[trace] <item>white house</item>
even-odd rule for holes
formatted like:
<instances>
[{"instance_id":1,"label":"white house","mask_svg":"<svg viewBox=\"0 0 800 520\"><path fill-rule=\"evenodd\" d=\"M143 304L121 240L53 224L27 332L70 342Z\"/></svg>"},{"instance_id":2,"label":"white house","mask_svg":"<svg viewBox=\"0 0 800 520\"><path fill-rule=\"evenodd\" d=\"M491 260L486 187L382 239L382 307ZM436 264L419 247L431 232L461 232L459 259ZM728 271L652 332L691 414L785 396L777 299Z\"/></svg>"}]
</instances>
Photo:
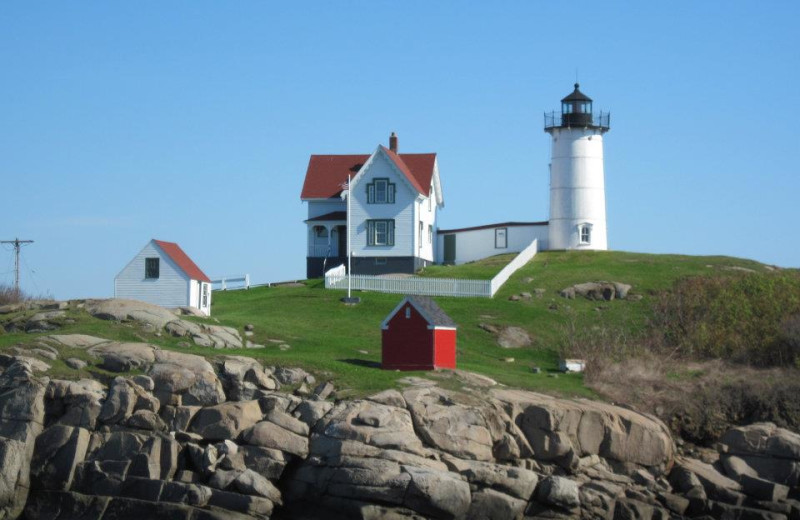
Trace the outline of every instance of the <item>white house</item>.
<instances>
[{"instance_id":1,"label":"white house","mask_svg":"<svg viewBox=\"0 0 800 520\"><path fill-rule=\"evenodd\" d=\"M325 270L347 262L347 203L341 195L350 178L352 198L350 202L350 233L352 272L358 274L411 273L434 262L436 242L436 211L444 205L436 154L399 154L397 135L392 132L389 149L379 145L371 155L311 155L300 199L308 203L307 234L307 277L321 277Z\"/></svg>"},{"instance_id":2,"label":"white house","mask_svg":"<svg viewBox=\"0 0 800 520\"><path fill-rule=\"evenodd\" d=\"M115 298L133 299L155 304L168 308L192 307L209 316L211 307L211 281L177 244L153 239L125 266L115 278Z\"/></svg>"},{"instance_id":3,"label":"white house","mask_svg":"<svg viewBox=\"0 0 800 520\"><path fill-rule=\"evenodd\" d=\"M591 99L580 91L576 82L573 92L561 100L561 112L545 113L545 130L552 138L550 173L550 203L549 220L541 222L510 222L438 231L436 263L461 264L499 254L520 252L538 238L538 250L564 250L581 249L604 250L608 248L605 204L603 155L603 134L610 129L610 115L607 111L594 114Z\"/></svg>"}]
</instances>

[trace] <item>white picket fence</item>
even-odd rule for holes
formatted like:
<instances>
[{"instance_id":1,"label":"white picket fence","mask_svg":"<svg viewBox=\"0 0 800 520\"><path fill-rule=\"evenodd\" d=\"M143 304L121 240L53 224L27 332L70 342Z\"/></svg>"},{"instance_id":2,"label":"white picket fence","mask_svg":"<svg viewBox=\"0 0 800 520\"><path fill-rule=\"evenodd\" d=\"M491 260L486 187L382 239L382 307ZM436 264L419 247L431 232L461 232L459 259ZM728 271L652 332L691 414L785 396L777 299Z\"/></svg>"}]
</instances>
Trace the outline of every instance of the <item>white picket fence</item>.
<instances>
[{"instance_id":1,"label":"white picket fence","mask_svg":"<svg viewBox=\"0 0 800 520\"><path fill-rule=\"evenodd\" d=\"M538 241L534 240L528 247L521 252L491 280L473 280L465 279L394 276L352 275L350 282L353 290L434 296L476 297L493 297L511 275L535 256L538 250ZM348 278L344 264L328 270L325 274L325 289L348 289Z\"/></svg>"}]
</instances>

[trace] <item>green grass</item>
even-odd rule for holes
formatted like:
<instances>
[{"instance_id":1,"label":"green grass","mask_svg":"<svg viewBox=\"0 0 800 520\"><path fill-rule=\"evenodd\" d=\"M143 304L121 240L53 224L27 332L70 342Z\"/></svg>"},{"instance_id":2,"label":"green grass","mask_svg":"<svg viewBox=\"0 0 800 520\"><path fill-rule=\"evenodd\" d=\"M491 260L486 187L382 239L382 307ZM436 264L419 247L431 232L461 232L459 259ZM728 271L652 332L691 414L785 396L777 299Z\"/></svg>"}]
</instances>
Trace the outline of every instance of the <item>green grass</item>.
<instances>
[{"instance_id":1,"label":"green grass","mask_svg":"<svg viewBox=\"0 0 800 520\"><path fill-rule=\"evenodd\" d=\"M458 368L483 374L507 385L551 393L593 397L593 392L585 387L581 375L575 374L553 376L558 362L558 348L564 334L564 327L571 319L581 328L623 323L634 332L644 326L649 315L651 295L685 276L721 272L732 266L763 270L764 266L755 262L725 257L699 257L611 252L542 252L513 276L494 298L436 298L437 302L458 324ZM95 319L82 312L69 311L76 323L66 325L56 333L82 333L124 341L147 341L164 347L209 356L228 354L253 356L267 365L301 366L312 371L321 379L333 379L341 395L362 395L396 386L400 377L426 374L380 370L381 322L400 300L400 295L358 292L363 302L351 308L339 302L345 291L325 290L321 280L312 280L300 287L275 287L213 293L213 315L220 323L242 329L248 322L255 326L252 342L267 345L266 349L220 350L181 346L183 339L147 334L133 325L112 323ZM598 280L617 281L633 285L633 292L644 296L640 301L593 302L584 299L566 300L557 295L560 290L572 284ZM426 269L423 275L484 279L491 279L514 255L502 255L462 266L436 266ZM477 326L483 322L498 325L513 325L525 328L535 340L532 347L519 349L504 349L498 346L493 336ZM34 339L36 335L24 334L0 334L0 348ZM536 287L545 289L544 297L527 301L508 301L509 295L533 291ZM58 366L58 374L68 375L69 368ZM542 367L542 374L531 373L531 366ZM283 352L277 347L283 342L291 347ZM515 358L512 364L503 360L509 357Z\"/></svg>"}]
</instances>

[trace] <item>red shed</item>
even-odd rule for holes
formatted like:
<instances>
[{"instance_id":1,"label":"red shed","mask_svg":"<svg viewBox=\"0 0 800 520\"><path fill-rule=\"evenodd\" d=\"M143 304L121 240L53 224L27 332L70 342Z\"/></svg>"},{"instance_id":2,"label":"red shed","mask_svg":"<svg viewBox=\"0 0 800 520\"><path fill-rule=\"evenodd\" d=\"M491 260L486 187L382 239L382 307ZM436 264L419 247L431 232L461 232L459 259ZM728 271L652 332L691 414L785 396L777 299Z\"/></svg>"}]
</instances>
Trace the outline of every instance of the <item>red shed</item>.
<instances>
[{"instance_id":1,"label":"red shed","mask_svg":"<svg viewBox=\"0 0 800 520\"><path fill-rule=\"evenodd\" d=\"M456 336L457 326L453 321L431 298L423 296L407 296L386 318L382 324L382 368L396 370L431 370L437 368L456 368Z\"/></svg>"}]
</instances>

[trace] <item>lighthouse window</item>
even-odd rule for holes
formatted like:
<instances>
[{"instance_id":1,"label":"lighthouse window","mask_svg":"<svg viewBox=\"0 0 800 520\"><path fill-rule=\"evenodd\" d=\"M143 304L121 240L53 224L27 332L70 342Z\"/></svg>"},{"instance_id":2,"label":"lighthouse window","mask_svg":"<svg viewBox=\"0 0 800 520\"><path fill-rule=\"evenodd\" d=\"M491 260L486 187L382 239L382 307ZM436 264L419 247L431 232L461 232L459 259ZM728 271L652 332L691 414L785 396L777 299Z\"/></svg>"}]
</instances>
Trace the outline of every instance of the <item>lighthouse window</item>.
<instances>
[{"instance_id":1,"label":"lighthouse window","mask_svg":"<svg viewBox=\"0 0 800 520\"><path fill-rule=\"evenodd\" d=\"M589 225L585 225L580 227L580 244L589 244L591 241L591 229Z\"/></svg>"}]
</instances>

